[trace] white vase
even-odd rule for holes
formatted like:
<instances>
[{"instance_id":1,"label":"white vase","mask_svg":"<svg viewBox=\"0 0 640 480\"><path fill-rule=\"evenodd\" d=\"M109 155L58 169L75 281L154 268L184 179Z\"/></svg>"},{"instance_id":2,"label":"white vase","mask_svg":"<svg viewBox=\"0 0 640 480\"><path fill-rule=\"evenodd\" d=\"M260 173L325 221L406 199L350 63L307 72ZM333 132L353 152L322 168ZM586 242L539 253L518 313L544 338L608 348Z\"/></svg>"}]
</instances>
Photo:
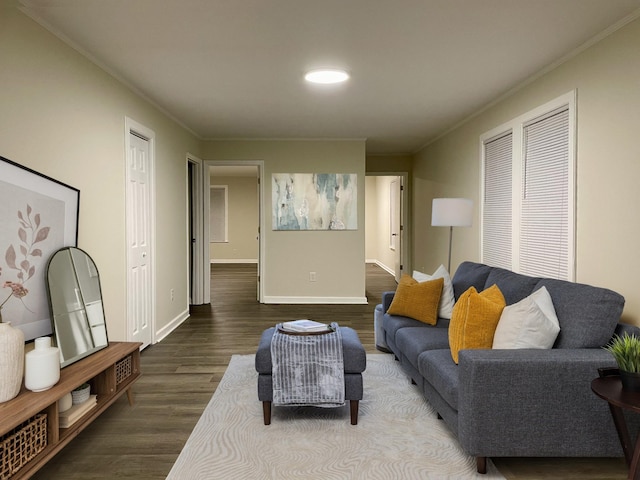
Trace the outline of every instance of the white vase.
<instances>
[{"instance_id":1,"label":"white vase","mask_svg":"<svg viewBox=\"0 0 640 480\"><path fill-rule=\"evenodd\" d=\"M31 391L38 392L47 390L57 383L60 377L60 368L59 351L57 347L51 347L51 337L40 337L35 339L35 348L26 354L25 369L25 387Z\"/></svg>"},{"instance_id":2,"label":"white vase","mask_svg":"<svg viewBox=\"0 0 640 480\"><path fill-rule=\"evenodd\" d=\"M24 370L24 334L20 329L14 328L8 323L0 323L0 403L10 400L18 395L21 389Z\"/></svg>"},{"instance_id":3,"label":"white vase","mask_svg":"<svg viewBox=\"0 0 640 480\"><path fill-rule=\"evenodd\" d=\"M59 412L61 413L67 410L72 407L73 404L72 399L72 395L70 391L69 393L65 394L66 395L59 399L58 404Z\"/></svg>"}]
</instances>

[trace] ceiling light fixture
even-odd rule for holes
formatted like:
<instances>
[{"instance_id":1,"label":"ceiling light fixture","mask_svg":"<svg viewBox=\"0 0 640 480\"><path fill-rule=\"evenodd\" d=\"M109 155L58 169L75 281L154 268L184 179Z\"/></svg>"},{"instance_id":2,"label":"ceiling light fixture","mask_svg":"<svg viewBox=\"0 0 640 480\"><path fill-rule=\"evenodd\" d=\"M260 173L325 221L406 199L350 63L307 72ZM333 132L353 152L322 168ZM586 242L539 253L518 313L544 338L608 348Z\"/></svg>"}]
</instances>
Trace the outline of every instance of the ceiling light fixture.
<instances>
[{"instance_id":1,"label":"ceiling light fixture","mask_svg":"<svg viewBox=\"0 0 640 480\"><path fill-rule=\"evenodd\" d=\"M306 80L312 83L323 84L331 84L340 83L344 82L349 79L349 74L345 70L335 69L317 69L309 71L305 75L305 80Z\"/></svg>"}]
</instances>

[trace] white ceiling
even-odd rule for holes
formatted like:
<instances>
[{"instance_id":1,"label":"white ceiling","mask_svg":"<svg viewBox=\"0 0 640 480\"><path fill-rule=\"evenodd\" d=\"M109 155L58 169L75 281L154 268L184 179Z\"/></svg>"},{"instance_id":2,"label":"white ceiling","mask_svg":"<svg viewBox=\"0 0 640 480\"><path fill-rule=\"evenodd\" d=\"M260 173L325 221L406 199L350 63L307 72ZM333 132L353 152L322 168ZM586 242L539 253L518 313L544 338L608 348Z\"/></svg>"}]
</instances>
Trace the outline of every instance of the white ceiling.
<instances>
[{"instance_id":1,"label":"white ceiling","mask_svg":"<svg viewBox=\"0 0 640 480\"><path fill-rule=\"evenodd\" d=\"M558 62L623 19L639 15L640 0L158 0L19 0L22 10L164 110L202 139L253 138L366 138L368 154L411 153L537 73ZM351 73L352 78L346 85L314 87L304 83L304 70L325 66L343 67Z\"/></svg>"}]
</instances>

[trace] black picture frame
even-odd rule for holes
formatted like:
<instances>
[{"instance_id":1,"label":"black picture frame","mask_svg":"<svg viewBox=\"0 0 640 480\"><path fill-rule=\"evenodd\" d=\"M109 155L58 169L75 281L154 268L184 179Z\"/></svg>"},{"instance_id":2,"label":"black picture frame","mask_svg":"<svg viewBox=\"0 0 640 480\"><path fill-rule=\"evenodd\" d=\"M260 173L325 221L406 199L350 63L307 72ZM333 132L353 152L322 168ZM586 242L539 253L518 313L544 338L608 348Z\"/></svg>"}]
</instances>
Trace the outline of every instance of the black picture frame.
<instances>
[{"instance_id":1,"label":"black picture frame","mask_svg":"<svg viewBox=\"0 0 640 480\"><path fill-rule=\"evenodd\" d=\"M77 246L80 190L0 156L0 311L3 320L22 330L26 341L52 334L52 327L45 276L46 268L50 256L61 248L69 246Z\"/></svg>"}]
</instances>

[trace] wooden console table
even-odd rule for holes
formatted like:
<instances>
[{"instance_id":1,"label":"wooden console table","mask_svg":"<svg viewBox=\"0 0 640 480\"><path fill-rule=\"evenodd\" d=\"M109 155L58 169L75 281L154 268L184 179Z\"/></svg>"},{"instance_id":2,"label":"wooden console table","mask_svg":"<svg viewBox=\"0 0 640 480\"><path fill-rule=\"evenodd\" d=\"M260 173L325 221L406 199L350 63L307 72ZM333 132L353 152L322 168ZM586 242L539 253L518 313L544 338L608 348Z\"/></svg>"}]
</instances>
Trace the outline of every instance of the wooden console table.
<instances>
[{"instance_id":1,"label":"wooden console table","mask_svg":"<svg viewBox=\"0 0 640 480\"><path fill-rule=\"evenodd\" d=\"M110 342L109 346L85 358L62 369L59 382L50 389L43 392L32 392L24 388L16 398L0 404L0 442L23 424L40 414L46 414L46 446L29 461L6 478L0 470L0 478L22 479L29 478L121 396L126 392L130 403L133 404L130 388L140 375L140 342ZM58 400L83 383L90 383L92 394L97 394L97 405L68 428L59 428ZM0 454L7 455L1 448Z\"/></svg>"},{"instance_id":2,"label":"wooden console table","mask_svg":"<svg viewBox=\"0 0 640 480\"><path fill-rule=\"evenodd\" d=\"M633 447L631 439L623 413L623 409L629 410L640 414L640 393L626 391L622 389L622 383L618 375L611 375L594 379L591 384L592 391L599 397L607 401L609 405L613 420L615 424L626 462L629 468L628 480L640 480L640 434Z\"/></svg>"}]
</instances>

